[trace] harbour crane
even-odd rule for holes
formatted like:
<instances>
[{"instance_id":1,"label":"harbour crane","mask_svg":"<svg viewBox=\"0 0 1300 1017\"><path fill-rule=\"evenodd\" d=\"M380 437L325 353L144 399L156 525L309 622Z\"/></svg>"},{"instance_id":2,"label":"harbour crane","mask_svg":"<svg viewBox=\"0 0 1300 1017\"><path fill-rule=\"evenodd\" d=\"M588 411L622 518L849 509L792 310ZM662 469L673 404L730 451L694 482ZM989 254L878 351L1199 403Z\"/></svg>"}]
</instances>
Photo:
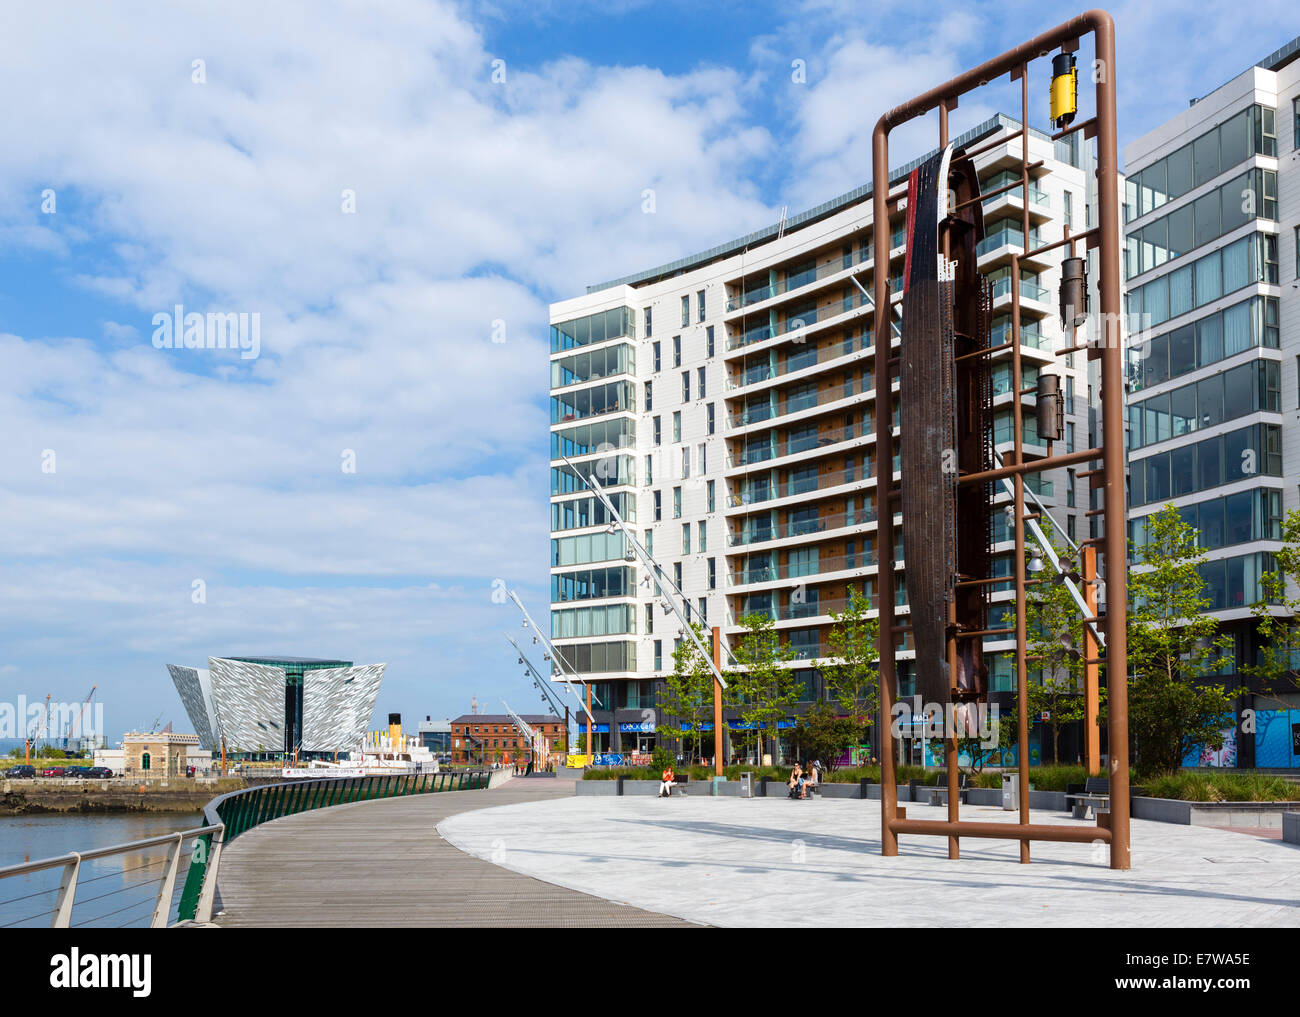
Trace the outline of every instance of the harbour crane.
<instances>
[{"instance_id":1,"label":"harbour crane","mask_svg":"<svg viewBox=\"0 0 1300 1017\"><path fill-rule=\"evenodd\" d=\"M71 735L74 728L79 727L81 720L97 689L97 684L92 686L91 690L74 718L70 718L63 735L63 747L65 751L68 749Z\"/></svg>"},{"instance_id":2,"label":"harbour crane","mask_svg":"<svg viewBox=\"0 0 1300 1017\"><path fill-rule=\"evenodd\" d=\"M31 726L28 731L25 750L25 763L30 763L31 758L40 740L46 733L48 724L50 695L47 693L41 715Z\"/></svg>"}]
</instances>

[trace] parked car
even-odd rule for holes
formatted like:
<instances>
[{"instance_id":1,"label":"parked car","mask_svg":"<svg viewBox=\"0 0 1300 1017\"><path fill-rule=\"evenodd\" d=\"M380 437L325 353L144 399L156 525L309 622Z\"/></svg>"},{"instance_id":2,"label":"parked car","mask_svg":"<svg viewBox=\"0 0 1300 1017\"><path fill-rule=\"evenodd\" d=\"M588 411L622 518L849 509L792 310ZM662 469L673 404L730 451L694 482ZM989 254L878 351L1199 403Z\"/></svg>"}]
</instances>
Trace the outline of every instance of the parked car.
<instances>
[{"instance_id":1,"label":"parked car","mask_svg":"<svg viewBox=\"0 0 1300 1017\"><path fill-rule=\"evenodd\" d=\"M114 771L107 767L97 766L88 769L85 775L87 778L100 779L113 778L115 775Z\"/></svg>"},{"instance_id":2,"label":"parked car","mask_svg":"<svg viewBox=\"0 0 1300 1017\"><path fill-rule=\"evenodd\" d=\"M46 777L63 777L66 771L64 767L51 767L45 769L41 772L41 776Z\"/></svg>"},{"instance_id":3,"label":"parked car","mask_svg":"<svg viewBox=\"0 0 1300 1017\"><path fill-rule=\"evenodd\" d=\"M16 765L3 772L4 776L9 779L24 778L32 778L36 776L36 771L34 767L30 765Z\"/></svg>"},{"instance_id":4,"label":"parked car","mask_svg":"<svg viewBox=\"0 0 1300 1017\"><path fill-rule=\"evenodd\" d=\"M85 778L88 774L90 768L83 766L74 766L65 768L64 772L64 776L68 778Z\"/></svg>"}]
</instances>

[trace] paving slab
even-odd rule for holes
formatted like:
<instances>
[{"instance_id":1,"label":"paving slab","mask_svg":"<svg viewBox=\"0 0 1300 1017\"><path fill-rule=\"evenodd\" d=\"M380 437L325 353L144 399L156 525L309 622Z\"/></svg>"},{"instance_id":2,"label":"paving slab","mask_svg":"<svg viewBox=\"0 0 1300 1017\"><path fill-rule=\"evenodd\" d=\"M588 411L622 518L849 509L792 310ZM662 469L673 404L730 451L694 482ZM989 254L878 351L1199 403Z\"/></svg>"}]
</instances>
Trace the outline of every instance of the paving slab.
<instances>
[{"instance_id":1,"label":"paving slab","mask_svg":"<svg viewBox=\"0 0 1300 1017\"><path fill-rule=\"evenodd\" d=\"M1111 871L1105 844L1033 842L1033 864L1020 865L1018 842L967 838L961 842L962 859L949 861L943 837L903 836L898 858L880 856L879 802L829 799L807 802L757 798L573 798L514 804L452 816L438 823L441 836L461 850L515 872L644 910L717 926L1125 927L1300 926L1300 846L1216 829L1133 820L1131 871ZM963 806L961 819L1013 823L1019 815L992 807ZM1057 812L1033 812L1032 823L1096 826ZM946 808L908 805L908 818L946 818Z\"/></svg>"}]
</instances>

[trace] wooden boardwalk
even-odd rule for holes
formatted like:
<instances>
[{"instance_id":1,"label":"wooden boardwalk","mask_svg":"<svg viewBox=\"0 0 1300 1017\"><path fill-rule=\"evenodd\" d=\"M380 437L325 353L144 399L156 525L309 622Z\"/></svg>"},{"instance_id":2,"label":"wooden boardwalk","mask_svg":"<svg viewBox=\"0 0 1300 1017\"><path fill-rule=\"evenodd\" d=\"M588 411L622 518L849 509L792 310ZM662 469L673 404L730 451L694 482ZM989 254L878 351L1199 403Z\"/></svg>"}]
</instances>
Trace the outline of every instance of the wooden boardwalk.
<instances>
[{"instance_id":1,"label":"wooden boardwalk","mask_svg":"<svg viewBox=\"0 0 1300 1017\"><path fill-rule=\"evenodd\" d=\"M443 840L435 828L444 818L462 812L552 798L572 798L573 782L546 778L515 779L495 790L450 792L349 804L279 819L241 834L223 853L220 865L216 925L220 927L693 927L689 922L615 903L522 875L464 853Z\"/></svg>"}]
</instances>

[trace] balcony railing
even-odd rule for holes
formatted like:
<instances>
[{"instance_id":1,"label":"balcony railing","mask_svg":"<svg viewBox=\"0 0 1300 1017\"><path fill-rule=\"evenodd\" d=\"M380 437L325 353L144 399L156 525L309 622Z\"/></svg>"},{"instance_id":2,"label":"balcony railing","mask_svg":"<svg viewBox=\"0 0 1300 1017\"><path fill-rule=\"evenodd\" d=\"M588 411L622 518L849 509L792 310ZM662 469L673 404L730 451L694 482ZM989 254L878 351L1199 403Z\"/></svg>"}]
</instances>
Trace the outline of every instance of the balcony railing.
<instances>
[{"instance_id":1,"label":"balcony railing","mask_svg":"<svg viewBox=\"0 0 1300 1017\"><path fill-rule=\"evenodd\" d=\"M1020 284L1020 295L1022 299L1029 299L1045 303L1050 302L1050 290L1030 281L1022 280ZM1010 294L1012 279L1003 277L995 282L992 289L992 297L996 299Z\"/></svg>"},{"instance_id":2,"label":"balcony railing","mask_svg":"<svg viewBox=\"0 0 1300 1017\"><path fill-rule=\"evenodd\" d=\"M728 339L726 350L732 351L758 342L799 331L822 320L839 315L868 304L867 296L858 292L828 306L812 308L798 314L789 316L785 320L774 325L769 323L749 329Z\"/></svg>"},{"instance_id":3,"label":"balcony railing","mask_svg":"<svg viewBox=\"0 0 1300 1017\"><path fill-rule=\"evenodd\" d=\"M1021 346L1037 349L1044 349L1049 348L1049 342L1042 334L1036 325L1021 325ZM1010 342L1012 329L1010 323L992 327L990 335L990 345L997 346Z\"/></svg>"},{"instance_id":4,"label":"balcony railing","mask_svg":"<svg viewBox=\"0 0 1300 1017\"><path fill-rule=\"evenodd\" d=\"M750 441L739 454L728 454L727 459L728 467L749 465L820 448L828 448L840 443L873 434L874 420L873 415L865 415L860 427L844 427L825 432L758 442Z\"/></svg>"},{"instance_id":5,"label":"balcony railing","mask_svg":"<svg viewBox=\"0 0 1300 1017\"><path fill-rule=\"evenodd\" d=\"M737 528L728 532L728 546L747 546L785 538L803 536L848 527L867 524L876 521L876 512L873 506L849 513L843 512L820 516L812 519L803 519L778 523L750 519Z\"/></svg>"},{"instance_id":6,"label":"balcony railing","mask_svg":"<svg viewBox=\"0 0 1300 1017\"><path fill-rule=\"evenodd\" d=\"M744 409L727 417L728 427L737 428L785 416L852 397L855 393L852 378L846 383L842 383L820 392L804 393L779 399L774 406L769 402Z\"/></svg>"},{"instance_id":7,"label":"balcony railing","mask_svg":"<svg viewBox=\"0 0 1300 1017\"><path fill-rule=\"evenodd\" d=\"M870 248L862 248L856 257L847 255L818 267L780 279L774 284L766 284L729 298L726 304L726 311L731 312L771 298L791 292L825 278L854 267L855 262L859 264L870 260Z\"/></svg>"},{"instance_id":8,"label":"balcony railing","mask_svg":"<svg viewBox=\"0 0 1300 1017\"><path fill-rule=\"evenodd\" d=\"M812 478L791 479L762 486L757 485L729 496L728 501L730 508L759 504L780 498L810 493L858 481L871 479L874 474L874 463L869 461L862 468L846 469L822 473Z\"/></svg>"},{"instance_id":9,"label":"balcony railing","mask_svg":"<svg viewBox=\"0 0 1300 1017\"><path fill-rule=\"evenodd\" d=\"M801 562L792 564L759 566L747 565L730 573L730 585L747 585L780 580L803 578L813 578L828 573L875 566L876 562L874 550L864 551L853 555L821 556L815 562Z\"/></svg>"},{"instance_id":10,"label":"balcony railing","mask_svg":"<svg viewBox=\"0 0 1300 1017\"><path fill-rule=\"evenodd\" d=\"M872 349L873 333L869 329L828 346L808 350L806 357L788 357L785 363L774 368L768 363L744 367L726 381L726 389L730 390L770 380L863 350Z\"/></svg>"},{"instance_id":11,"label":"balcony railing","mask_svg":"<svg viewBox=\"0 0 1300 1017\"><path fill-rule=\"evenodd\" d=\"M1018 228L1005 227L988 236L977 245L976 253L977 257L981 257L1003 246L1009 245L1024 250L1024 241L1023 230ZM1029 240L1031 249L1041 245L1042 241L1040 232L1035 229L1030 232Z\"/></svg>"}]
</instances>

